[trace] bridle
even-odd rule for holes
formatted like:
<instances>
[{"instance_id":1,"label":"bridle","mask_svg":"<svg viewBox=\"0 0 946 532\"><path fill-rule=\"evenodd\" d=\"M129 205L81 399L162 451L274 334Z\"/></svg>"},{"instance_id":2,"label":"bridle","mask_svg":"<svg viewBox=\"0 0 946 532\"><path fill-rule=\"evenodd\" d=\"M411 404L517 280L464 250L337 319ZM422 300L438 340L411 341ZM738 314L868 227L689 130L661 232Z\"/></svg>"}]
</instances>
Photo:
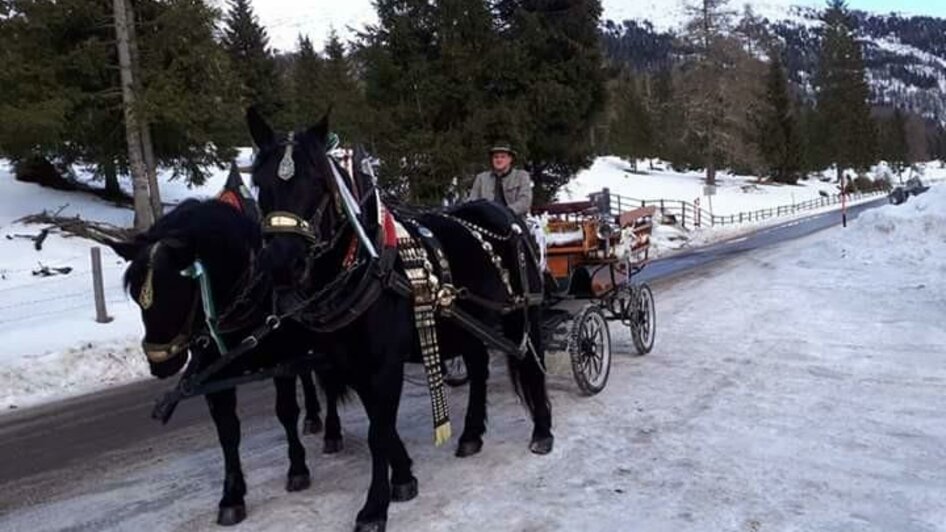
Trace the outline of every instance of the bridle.
<instances>
[{"instance_id":1,"label":"bridle","mask_svg":"<svg viewBox=\"0 0 946 532\"><path fill-rule=\"evenodd\" d=\"M361 226L362 220L352 212L346 209L345 203L353 200L357 205L356 209L361 210L365 203L377 194L374 186L362 193L363 198L361 202L357 202L345 186L333 159L329 156L327 162L336 179L327 179L328 188L326 193L322 195L312 217L307 219L295 213L282 210L272 212L264 216L262 223L263 238L278 235L295 235L304 239L308 248L306 270L307 274L315 261L336 248L345 233L345 226L349 224L355 226L356 236L361 236L363 244L367 239ZM284 153L277 167L277 176L287 182L295 176L295 164L292 159L293 149L296 143L291 132L280 146ZM329 229L325 235L322 231L322 227L333 210L337 215L328 220ZM373 258L377 258L377 254L372 245L366 244ZM356 182L354 175L351 175L352 183ZM304 151L302 157L310 158ZM358 235L360 227L362 234Z\"/></svg>"},{"instance_id":2,"label":"bridle","mask_svg":"<svg viewBox=\"0 0 946 532\"><path fill-rule=\"evenodd\" d=\"M249 263L235 287L240 292L223 312L218 315L212 291L210 277L202 261L198 258L187 268L179 272L182 276L194 279L198 284L198 289L192 297L187 316L181 331L167 342L157 343L142 341L142 347L149 361L153 363L163 363L182 354L195 342L202 348L209 347L211 340L215 343L221 355L227 353L227 348L222 338L221 324L231 318L238 306L247 300L260 279L259 275L254 277L255 265L255 257L251 253ZM153 302L154 291L153 284L154 258L162 241L157 241L149 253L148 272L139 297L139 303L143 309L148 309ZM206 334L201 334L195 338L193 333L199 307L203 307ZM146 294L151 301L146 306L142 300ZM230 325L231 331L239 327Z\"/></svg>"},{"instance_id":3,"label":"bridle","mask_svg":"<svg viewBox=\"0 0 946 532\"><path fill-rule=\"evenodd\" d=\"M326 179L327 185L310 219L295 213L283 211L272 212L264 217L263 236L292 235L304 239L307 248L301 286L274 290L274 301L284 317L291 317L310 330L318 332L331 332L346 326L363 313L380 295L383 290L392 289L404 296L410 295L410 285L393 271L397 253L396 243L388 241L387 236L394 234L393 219L381 202L375 180L371 172L366 173L372 177L370 185L359 185L357 176L350 170L348 178L342 176L340 163L328 152L325 158L332 175L322 172L319 179ZM290 137L276 149L285 149L278 165L277 177L285 181L294 178L295 163L289 165L295 143ZM312 272L317 260L327 258L332 274L318 279L325 283L314 286ZM307 163L318 169L320 164L304 149L301 155ZM372 237L363 222L371 228ZM369 214L377 212L374 220ZM388 217L392 227L388 230Z\"/></svg>"}]
</instances>

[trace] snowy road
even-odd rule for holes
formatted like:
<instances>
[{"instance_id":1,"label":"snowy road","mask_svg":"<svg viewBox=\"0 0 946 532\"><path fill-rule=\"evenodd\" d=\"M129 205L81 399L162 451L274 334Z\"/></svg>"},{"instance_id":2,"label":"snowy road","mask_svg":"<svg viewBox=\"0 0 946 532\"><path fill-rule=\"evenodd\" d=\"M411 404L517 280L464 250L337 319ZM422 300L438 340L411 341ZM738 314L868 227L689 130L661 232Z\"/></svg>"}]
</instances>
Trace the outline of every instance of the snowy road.
<instances>
[{"instance_id":1,"label":"snowy road","mask_svg":"<svg viewBox=\"0 0 946 532\"><path fill-rule=\"evenodd\" d=\"M617 356L608 389L594 398L581 398L567 376L551 379L558 445L550 457L534 457L525 449L530 427L513 397L501 363L496 362L491 382L490 427L483 454L465 461L452 458L452 449L431 446L426 392L408 385L399 425L421 481L420 498L392 508L390 530L946 530L946 421L941 417L946 405L946 331L941 323L946 312L943 220L921 223L904 230L875 217L842 233L839 228L720 262L655 286L659 322L656 348L645 358L632 357L625 331L613 331ZM212 530L222 463L208 420L27 478L5 479L0 486L0 530ZM318 441L309 440L314 483L310 491L289 495L281 490L287 463L282 435L274 418L266 415L269 391L262 390L244 429L243 456L249 487L249 517L242 530L348 530L369 477L364 422L358 407L349 405L342 414L348 445L342 456L317 457ZM451 393L453 417L459 420L466 393ZM69 440L47 425L48 436L68 454ZM116 400L116 431L125 405ZM899 248L905 234L919 237Z\"/></svg>"}]
</instances>

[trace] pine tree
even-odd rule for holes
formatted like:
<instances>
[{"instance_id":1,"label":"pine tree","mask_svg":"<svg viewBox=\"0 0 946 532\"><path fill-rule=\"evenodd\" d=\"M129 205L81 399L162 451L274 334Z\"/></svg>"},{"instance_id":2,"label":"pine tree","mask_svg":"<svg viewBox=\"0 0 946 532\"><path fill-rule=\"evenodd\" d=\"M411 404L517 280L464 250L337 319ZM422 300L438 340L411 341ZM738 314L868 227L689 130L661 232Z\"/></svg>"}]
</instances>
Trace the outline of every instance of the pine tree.
<instances>
[{"instance_id":1,"label":"pine tree","mask_svg":"<svg viewBox=\"0 0 946 532\"><path fill-rule=\"evenodd\" d=\"M294 128L305 127L317 122L324 112L327 106L324 95L325 90L322 84L324 77L324 61L315 50L311 40L306 36L300 35L297 42L297 51L291 63L290 84L290 91L293 122L290 126Z\"/></svg>"},{"instance_id":2,"label":"pine tree","mask_svg":"<svg viewBox=\"0 0 946 532\"><path fill-rule=\"evenodd\" d=\"M811 102L801 101L796 103L800 110L799 117L799 123L802 141L802 168L804 174L822 171L831 164L830 157L828 152L825 132L821 124L821 117Z\"/></svg>"},{"instance_id":3,"label":"pine tree","mask_svg":"<svg viewBox=\"0 0 946 532\"><path fill-rule=\"evenodd\" d=\"M324 66L320 83L321 94L325 100L323 106L327 104L332 106L332 127L342 138L360 142L369 142L368 134L371 118L364 95L364 89L356 78L351 55L336 33L332 30L324 50Z\"/></svg>"},{"instance_id":4,"label":"pine tree","mask_svg":"<svg viewBox=\"0 0 946 532\"><path fill-rule=\"evenodd\" d=\"M941 167L946 167L946 128L940 126L937 127L935 147L933 158L941 161Z\"/></svg>"},{"instance_id":5,"label":"pine tree","mask_svg":"<svg viewBox=\"0 0 946 532\"><path fill-rule=\"evenodd\" d=\"M790 96L787 78L779 52L772 52L766 91L766 106L760 130L760 149L770 175L777 182L795 184L798 180L802 165L802 149L797 118L794 112Z\"/></svg>"},{"instance_id":6,"label":"pine tree","mask_svg":"<svg viewBox=\"0 0 946 532\"><path fill-rule=\"evenodd\" d=\"M700 162L706 172L706 183L715 184L718 165L727 163L735 167L748 169L758 164L758 153L750 139L752 127L751 118L760 99L760 63L746 54L738 40L730 36L732 12L727 9L728 0L701 0L687 6L687 12L691 17L686 26L683 40L688 53L680 69L678 98L685 115L685 142L700 154Z\"/></svg>"},{"instance_id":7,"label":"pine tree","mask_svg":"<svg viewBox=\"0 0 946 532\"><path fill-rule=\"evenodd\" d=\"M0 153L13 159L44 158L66 169L73 163L88 165L106 179L106 189L119 194L118 177L128 169L114 35L111 2L90 2L86 0L15 0L15 15L0 22L0 119ZM221 164L233 157L240 116L235 81L221 46L213 39L219 13L200 1L182 0L166 1L136 0L135 9L140 60L140 93L135 111L149 121L158 165L172 168L196 183L202 181L207 164Z\"/></svg>"},{"instance_id":8,"label":"pine tree","mask_svg":"<svg viewBox=\"0 0 946 532\"><path fill-rule=\"evenodd\" d=\"M498 40L493 32L490 13L484 1L442 0L434 4L421 0L382 0L376 3L379 23L363 34L360 55L364 62L366 98L374 110L372 128L376 150L382 162L382 179L402 197L417 201L439 204L455 179L462 184L468 183L476 168L482 168L488 133L498 115L493 96L502 92L503 77L511 74L494 63Z\"/></svg>"},{"instance_id":9,"label":"pine tree","mask_svg":"<svg viewBox=\"0 0 946 532\"><path fill-rule=\"evenodd\" d=\"M869 99L870 95L860 44L856 41L853 21L844 0L831 0L822 18L824 23L820 56L820 64L816 82L820 127L824 128L830 160L836 165L839 182L845 168L865 169L875 161L876 134L870 115Z\"/></svg>"},{"instance_id":10,"label":"pine tree","mask_svg":"<svg viewBox=\"0 0 946 532\"><path fill-rule=\"evenodd\" d=\"M619 80L614 95L615 107L615 113L609 125L609 149L612 154L631 159L634 170L637 171L637 159L651 157L655 154L653 124L647 104L644 97L639 90L637 80L632 78Z\"/></svg>"},{"instance_id":11,"label":"pine tree","mask_svg":"<svg viewBox=\"0 0 946 532\"><path fill-rule=\"evenodd\" d=\"M265 29L259 22L252 8L249 0L229 0L230 9L225 17L222 42L230 57L233 67L243 86L243 96L246 106L256 106L261 114L268 117L279 125L285 125L286 118L285 114L286 108L282 97L279 71L275 57L269 47L269 39Z\"/></svg>"},{"instance_id":12,"label":"pine tree","mask_svg":"<svg viewBox=\"0 0 946 532\"><path fill-rule=\"evenodd\" d=\"M907 140L906 119L902 111L898 107L894 112L891 117L880 122L879 128L880 153L892 169L902 181L902 173L909 164L909 148Z\"/></svg>"},{"instance_id":13,"label":"pine tree","mask_svg":"<svg viewBox=\"0 0 946 532\"><path fill-rule=\"evenodd\" d=\"M512 68L505 73L514 78L522 93L521 103L513 104L520 110L517 117L525 133L524 142L532 175L537 187L536 194L539 201L549 198L578 170L590 165L594 152L590 132L603 111L606 96L603 65L598 32L601 10L600 0L500 0L496 5L503 38L509 50L510 62L497 68Z\"/></svg>"},{"instance_id":14,"label":"pine tree","mask_svg":"<svg viewBox=\"0 0 946 532\"><path fill-rule=\"evenodd\" d=\"M676 168L688 167L693 163L695 158L683 142L685 121L682 107L676 103L679 99L675 89L673 72L668 68L660 71L654 76L653 91L653 106L655 154L658 158L668 161Z\"/></svg>"}]
</instances>

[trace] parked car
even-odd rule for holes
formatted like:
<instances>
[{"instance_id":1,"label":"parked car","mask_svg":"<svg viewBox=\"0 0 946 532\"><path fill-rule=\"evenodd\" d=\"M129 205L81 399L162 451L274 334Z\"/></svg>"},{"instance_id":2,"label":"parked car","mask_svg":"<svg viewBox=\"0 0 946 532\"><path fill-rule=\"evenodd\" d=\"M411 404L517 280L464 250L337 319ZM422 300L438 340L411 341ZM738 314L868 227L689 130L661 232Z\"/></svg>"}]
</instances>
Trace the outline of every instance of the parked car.
<instances>
[{"instance_id":1,"label":"parked car","mask_svg":"<svg viewBox=\"0 0 946 532\"><path fill-rule=\"evenodd\" d=\"M925 186L918 177L912 177L907 180L905 187L908 193L915 196L925 192L931 187Z\"/></svg>"},{"instance_id":2,"label":"parked car","mask_svg":"<svg viewBox=\"0 0 946 532\"><path fill-rule=\"evenodd\" d=\"M894 205L898 205L906 202L910 194L904 186L896 186L888 195L888 199L890 203Z\"/></svg>"},{"instance_id":3,"label":"parked car","mask_svg":"<svg viewBox=\"0 0 946 532\"><path fill-rule=\"evenodd\" d=\"M926 192L930 187L923 184L918 177L911 177L904 185L900 185L896 187L889 193L888 198L891 204L898 205L907 201L911 195L915 196Z\"/></svg>"}]
</instances>

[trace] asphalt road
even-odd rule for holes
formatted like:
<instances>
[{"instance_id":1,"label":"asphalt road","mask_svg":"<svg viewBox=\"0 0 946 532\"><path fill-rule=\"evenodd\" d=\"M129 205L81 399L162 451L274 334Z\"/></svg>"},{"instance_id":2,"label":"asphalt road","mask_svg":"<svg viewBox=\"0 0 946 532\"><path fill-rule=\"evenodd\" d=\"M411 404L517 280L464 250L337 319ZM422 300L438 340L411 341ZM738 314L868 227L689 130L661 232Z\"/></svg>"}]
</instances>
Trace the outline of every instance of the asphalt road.
<instances>
[{"instance_id":1,"label":"asphalt road","mask_svg":"<svg viewBox=\"0 0 946 532\"><path fill-rule=\"evenodd\" d=\"M181 403L171 421L166 427L150 419L150 411L156 397L173 383L169 381L147 381L104 391L95 394L0 415L0 515L15 508L30 505L58 491L68 489L68 480L91 467L100 468L119 461L140 458L143 453L160 456L169 441L174 441L177 450L188 442L201 445L212 444L216 437L203 401L194 399ZM672 282L673 277L721 260L840 225L840 213L833 212L813 216L771 227L754 234L652 262L637 280L652 282ZM259 382L241 387L239 397L240 416L244 431L274 423L274 392L271 383ZM882 198L849 209L849 221L865 210L887 202Z\"/></svg>"}]
</instances>

